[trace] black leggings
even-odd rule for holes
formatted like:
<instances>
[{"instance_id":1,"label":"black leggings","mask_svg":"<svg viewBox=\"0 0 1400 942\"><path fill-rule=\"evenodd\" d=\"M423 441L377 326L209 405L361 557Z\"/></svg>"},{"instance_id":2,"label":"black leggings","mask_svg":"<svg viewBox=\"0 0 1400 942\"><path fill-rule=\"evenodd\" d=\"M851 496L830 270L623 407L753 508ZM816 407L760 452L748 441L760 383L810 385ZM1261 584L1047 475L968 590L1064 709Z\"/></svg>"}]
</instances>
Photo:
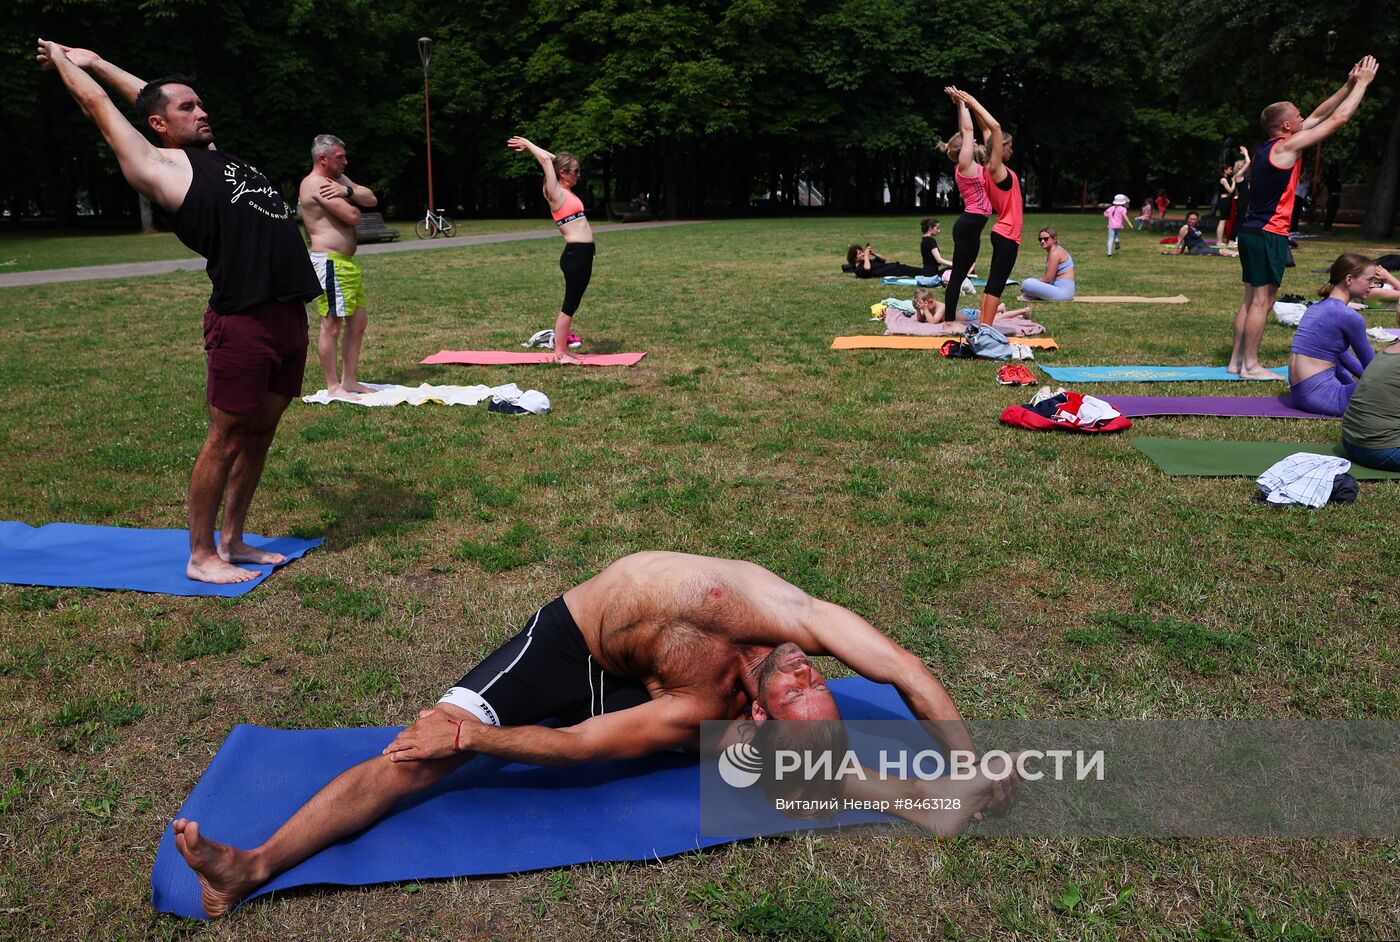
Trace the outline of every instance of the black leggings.
<instances>
[{"instance_id":1,"label":"black leggings","mask_svg":"<svg viewBox=\"0 0 1400 942\"><path fill-rule=\"evenodd\" d=\"M591 242L583 243L566 243L559 264L565 280L565 295L560 311L571 318L577 310L590 281L595 253L595 244Z\"/></svg>"},{"instance_id":2,"label":"black leggings","mask_svg":"<svg viewBox=\"0 0 1400 942\"><path fill-rule=\"evenodd\" d=\"M981 234L989 216L963 211L955 222L952 231L954 248L953 267L945 276L945 316L950 320L954 319L958 307L961 285L971 270L978 254Z\"/></svg>"},{"instance_id":3,"label":"black leggings","mask_svg":"<svg viewBox=\"0 0 1400 942\"><path fill-rule=\"evenodd\" d=\"M992 256L984 294L1000 298L1003 293L1017 257L1020 244L996 232L992 232L990 238L992 249Z\"/></svg>"},{"instance_id":4,"label":"black leggings","mask_svg":"<svg viewBox=\"0 0 1400 942\"><path fill-rule=\"evenodd\" d=\"M856 266L856 276L861 278L905 277L923 274L922 268L897 262L874 263L868 271L862 266Z\"/></svg>"}]
</instances>

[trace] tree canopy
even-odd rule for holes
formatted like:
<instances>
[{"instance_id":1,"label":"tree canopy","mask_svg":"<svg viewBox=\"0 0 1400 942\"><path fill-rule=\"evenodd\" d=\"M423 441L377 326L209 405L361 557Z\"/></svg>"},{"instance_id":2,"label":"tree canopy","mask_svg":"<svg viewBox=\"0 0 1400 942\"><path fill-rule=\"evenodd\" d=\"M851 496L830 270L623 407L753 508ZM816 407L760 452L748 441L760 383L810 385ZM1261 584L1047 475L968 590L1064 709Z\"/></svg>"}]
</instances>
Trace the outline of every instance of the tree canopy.
<instances>
[{"instance_id":1,"label":"tree canopy","mask_svg":"<svg viewBox=\"0 0 1400 942\"><path fill-rule=\"evenodd\" d=\"M932 145L956 129L944 85L972 90L1015 137L1015 164L1042 205L1170 189L1177 202L1207 203L1225 143L1258 143L1257 112L1271 101L1293 96L1305 110L1343 80L1351 62L1368 51L1383 62L1362 114L1326 147L1350 182L1369 182L1391 217L1400 162L1400 29L1355 0L1322 5L1295 0L1269 0L1225 9L1204 0L1182 0L1167 26L1159 6L1142 0L950 0L933 8L907 0L504 0L494 4L352 0L13 0L0 15L5 139L0 204L15 217L37 211L72 223L80 205L104 217L134 218L136 202L105 146L53 75L40 72L32 57L36 35L90 48L143 78L193 73L220 146L246 157L287 190L308 169L311 137L327 131L347 140L353 176L380 190L390 208L408 216L426 204L423 77L415 43L422 34L435 40L429 73L436 200L451 213L496 215L540 211L537 171L502 145L513 132L581 156L593 200L651 193L672 216L795 207L806 183L834 210L915 209L922 185L950 167ZM1326 57L1328 29L1337 33L1333 55Z\"/></svg>"}]
</instances>

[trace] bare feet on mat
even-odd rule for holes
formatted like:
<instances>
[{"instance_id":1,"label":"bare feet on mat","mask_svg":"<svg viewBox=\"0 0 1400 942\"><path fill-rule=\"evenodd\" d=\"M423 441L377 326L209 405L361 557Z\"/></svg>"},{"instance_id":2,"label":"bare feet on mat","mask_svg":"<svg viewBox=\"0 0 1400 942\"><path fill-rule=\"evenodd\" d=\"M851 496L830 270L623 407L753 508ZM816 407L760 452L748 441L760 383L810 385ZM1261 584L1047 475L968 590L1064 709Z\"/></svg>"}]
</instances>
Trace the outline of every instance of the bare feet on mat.
<instances>
[{"instance_id":1,"label":"bare feet on mat","mask_svg":"<svg viewBox=\"0 0 1400 942\"><path fill-rule=\"evenodd\" d=\"M231 541L227 545L221 544L218 549L219 557L229 563L249 563L259 565L279 565L287 561L287 557L281 553L271 552L256 548L239 539Z\"/></svg>"},{"instance_id":2,"label":"bare feet on mat","mask_svg":"<svg viewBox=\"0 0 1400 942\"><path fill-rule=\"evenodd\" d=\"M261 576L259 572L238 567L219 557L215 556L198 562L192 556L187 565L186 575L189 579L211 584L230 584L246 582Z\"/></svg>"},{"instance_id":3,"label":"bare feet on mat","mask_svg":"<svg viewBox=\"0 0 1400 942\"><path fill-rule=\"evenodd\" d=\"M1241 369L1239 373L1240 379L1251 380L1263 380L1284 381L1284 378L1273 372L1262 367L1247 369Z\"/></svg>"},{"instance_id":4,"label":"bare feet on mat","mask_svg":"<svg viewBox=\"0 0 1400 942\"><path fill-rule=\"evenodd\" d=\"M347 389L343 386L338 384L327 388L327 393L330 398L348 401L355 401L359 396L354 392Z\"/></svg>"},{"instance_id":5,"label":"bare feet on mat","mask_svg":"<svg viewBox=\"0 0 1400 942\"><path fill-rule=\"evenodd\" d=\"M583 361L579 358L567 353L556 353L554 360L558 365L582 365Z\"/></svg>"},{"instance_id":6,"label":"bare feet on mat","mask_svg":"<svg viewBox=\"0 0 1400 942\"><path fill-rule=\"evenodd\" d=\"M375 392L376 390L357 381L343 384L341 388L344 392L352 394L367 394Z\"/></svg>"},{"instance_id":7,"label":"bare feet on mat","mask_svg":"<svg viewBox=\"0 0 1400 942\"><path fill-rule=\"evenodd\" d=\"M197 822L179 818L173 824L176 846L187 863L197 873L201 886L201 904L206 915L213 919L224 915L245 896L264 881L256 871L252 854L201 836Z\"/></svg>"}]
</instances>

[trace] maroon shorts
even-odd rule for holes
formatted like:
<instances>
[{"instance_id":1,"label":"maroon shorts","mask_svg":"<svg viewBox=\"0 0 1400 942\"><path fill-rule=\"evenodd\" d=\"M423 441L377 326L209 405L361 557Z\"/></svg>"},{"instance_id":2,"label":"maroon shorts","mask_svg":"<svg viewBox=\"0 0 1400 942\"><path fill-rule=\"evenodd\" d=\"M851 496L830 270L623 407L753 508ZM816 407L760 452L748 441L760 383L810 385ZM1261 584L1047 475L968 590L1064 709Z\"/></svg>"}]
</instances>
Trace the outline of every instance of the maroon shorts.
<instances>
[{"instance_id":1,"label":"maroon shorts","mask_svg":"<svg viewBox=\"0 0 1400 942\"><path fill-rule=\"evenodd\" d=\"M305 305L298 301L271 301L231 314L221 314L209 308L204 315L204 343L207 365L206 397L211 406L230 413L245 414L258 411L269 392L288 398L300 397L308 344L307 313Z\"/></svg>"}]
</instances>

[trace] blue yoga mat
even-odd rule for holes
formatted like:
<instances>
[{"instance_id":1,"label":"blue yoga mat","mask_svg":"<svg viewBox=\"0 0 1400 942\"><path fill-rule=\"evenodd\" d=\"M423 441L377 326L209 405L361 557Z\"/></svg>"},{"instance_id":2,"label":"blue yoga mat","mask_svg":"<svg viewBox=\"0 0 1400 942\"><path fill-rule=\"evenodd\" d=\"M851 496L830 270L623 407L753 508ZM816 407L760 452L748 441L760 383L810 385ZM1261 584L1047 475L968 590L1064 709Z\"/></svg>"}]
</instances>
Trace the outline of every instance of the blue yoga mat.
<instances>
[{"instance_id":1,"label":"blue yoga mat","mask_svg":"<svg viewBox=\"0 0 1400 942\"><path fill-rule=\"evenodd\" d=\"M184 573L189 557L189 534L187 530L156 530L55 523L36 528L14 521L0 521L0 583L60 587L82 587L112 590L128 590L186 596L210 596L233 597L248 593L266 578L276 566L241 564L262 574L243 584L215 585L190 580ZM289 562L321 544L322 539L272 538L246 533L245 540L254 547L284 554Z\"/></svg>"},{"instance_id":2,"label":"blue yoga mat","mask_svg":"<svg viewBox=\"0 0 1400 942\"><path fill-rule=\"evenodd\" d=\"M1067 383L1216 381L1241 381L1238 375L1227 372L1226 367L1186 366L1136 366L1054 367L1042 365L1040 368L1058 382ZM1281 366L1270 370L1282 378L1287 379L1287 367Z\"/></svg>"},{"instance_id":3,"label":"blue yoga mat","mask_svg":"<svg viewBox=\"0 0 1400 942\"><path fill-rule=\"evenodd\" d=\"M700 824L701 768L693 755L665 753L643 759L544 769L479 756L434 788L407 800L367 830L333 845L274 878L249 898L282 889L313 884L354 885L448 877L504 874L584 863L650 860L763 834L889 820L874 813L845 813L829 823L791 819L770 810L747 835L702 838ZM203 835L243 848L257 846L325 784L348 767L380 753L400 728L365 728L295 731L236 725L176 816L198 821ZM198 879L175 848L172 828L166 826L152 872L153 906L159 911L202 920ZM833 681L830 686L845 720L907 720L911 716L894 688L858 677Z\"/></svg>"}]
</instances>

